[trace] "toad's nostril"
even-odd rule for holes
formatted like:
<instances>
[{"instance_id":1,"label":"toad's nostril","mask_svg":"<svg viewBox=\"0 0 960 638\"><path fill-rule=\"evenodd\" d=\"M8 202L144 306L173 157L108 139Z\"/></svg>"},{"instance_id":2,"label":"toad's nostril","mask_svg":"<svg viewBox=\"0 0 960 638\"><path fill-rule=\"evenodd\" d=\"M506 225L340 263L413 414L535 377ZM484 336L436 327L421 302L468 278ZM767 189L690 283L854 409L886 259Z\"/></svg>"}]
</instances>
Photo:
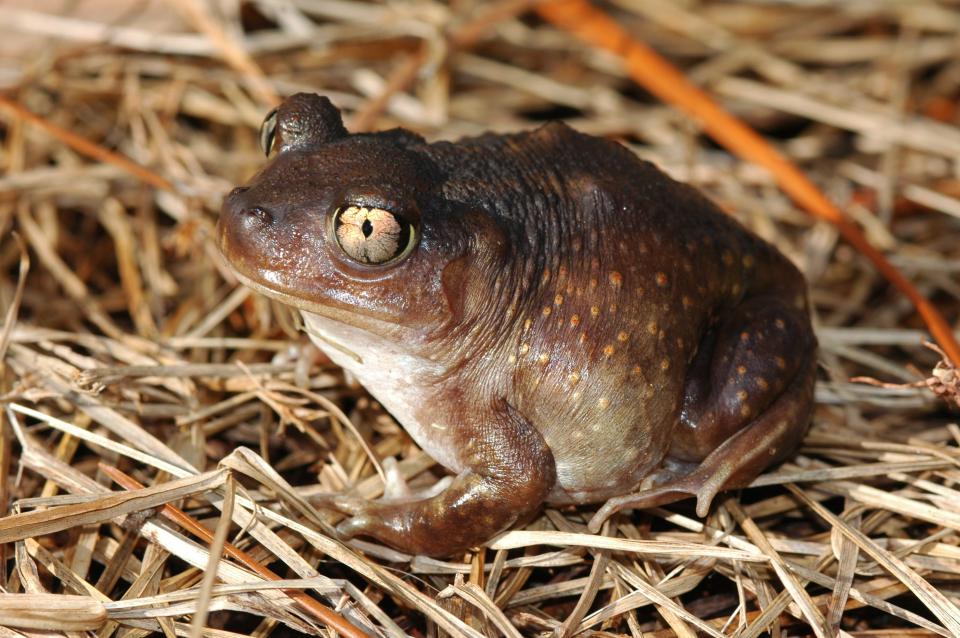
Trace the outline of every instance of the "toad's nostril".
<instances>
[{"instance_id":1,"label":"toad's nostril","mask_svg":"<svg viewBox=\"0 0 960 638\"><path fill-rule=\"evenodd\" d=\"M240 195L249 190L249 187L241 186L242 187L237 187L231 190L227 197L232 198Z\"/></svg>"},{"instance_id":2,"label":"toad's nostril","mask_svg":"<svg viewBox=\"0 0 960 638\"><path fill-rule=\"evenodd\" d=\"M274 218L271 212L264 208L257 206L256 207L246 208L242 212L243 215L253 218L263 224L270 224L273 222Z\"/></svg>"}]
</instances>

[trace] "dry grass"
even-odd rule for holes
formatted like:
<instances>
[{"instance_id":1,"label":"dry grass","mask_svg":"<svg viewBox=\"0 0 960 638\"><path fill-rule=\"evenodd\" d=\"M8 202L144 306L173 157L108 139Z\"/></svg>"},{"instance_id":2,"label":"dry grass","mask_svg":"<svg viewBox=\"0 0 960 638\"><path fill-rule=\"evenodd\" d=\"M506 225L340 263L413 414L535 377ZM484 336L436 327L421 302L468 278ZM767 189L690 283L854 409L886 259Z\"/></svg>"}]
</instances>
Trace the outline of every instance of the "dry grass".
<instances>
[{"instance_id":1,"label":"dry grass","mask_svg":"<svg viewBox=\"0 0 960 638\"><path fill-rule=\"evenodd\" d=\"M0 7L9 38L0 67L1 94L44 118L47 129L0 111L0 420L0 498L8 516L0 520L0 634L97 631L97 635L328 635L320 619L388 636L604 635L661 636L960 636L960 428L956 424L958 372L921 344L926 331L914 312L828 225L813 222L775 188L768 174L717 151L688 120L649 98L627 79L617 58L588 48L522 10L529 3L399 2L388 6L343 0L250 3L234 14L184 0L156 13L134 3L105 30L101 12L35 13L27 2ZM679 178L701 186L738 218L791 256L808 275L816 308L822 367L815 424L797 457L717 504L707 521L694 519L690 504L617 515L598 537L584 533L592 508L547 511L529 526L494 539L486 550L443 561L403 555L368 542L339 543L331 534L335 517L310 506L311 495L350 488L374 498L382 489L377 458L398 457L397 471L422 487L444 475L378 406L308 349L289 312L238 286L210 240L221 196L261 164L255 133L270 100L298 90L323 91L345 110L355 129L406 125L434 139L525 128L561 115L581 130L620 139ZM604 6L637 37L663 53L794 159L949 318L959 311L960 5L950 2L804 2L617 0ZM50 124L99 145L97 162L73 150ZM138 178L102 150L113 150L150 170ZM858 375L884 380L876 385L850 381Z\"/></svg>"}]
</instances>

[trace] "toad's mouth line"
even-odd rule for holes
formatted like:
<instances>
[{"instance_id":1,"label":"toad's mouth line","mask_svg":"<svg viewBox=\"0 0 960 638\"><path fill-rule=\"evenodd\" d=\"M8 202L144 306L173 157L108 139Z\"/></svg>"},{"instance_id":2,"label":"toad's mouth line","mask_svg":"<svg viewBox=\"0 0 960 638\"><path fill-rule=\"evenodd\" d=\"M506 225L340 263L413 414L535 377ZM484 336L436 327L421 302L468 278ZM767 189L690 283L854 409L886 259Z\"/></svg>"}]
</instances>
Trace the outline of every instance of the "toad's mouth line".
<instances>
[{"instance_id":1,"label":"toad's mouth line","mask_svg":"<svg viewBox=\"0 0 960 638\"><path fill-rule=\"evenodd\" d=\"M305 333L313 339L321 341L354 360L358 364L363 365L364 361L362 357L352 350L343 344L311 327L310 325L304 323L302 327Z\"/></svg>"},{"instance_id":2,"label":"toad's mouth line","mask_svg":"<svg viewBox=\"0 0 960 638\"><path fill-rule=\"evenodd\" d=\"M255 280L236 269L232 270L242 284L254 291L279 301L302 312L310 312L335 321L339 320L329 309L324 307L306 309L303 300L286 292L266 285L259 281ZM333 338L314 329L304 322L301 327L307 335L328 345L362 365L364 361L361 356L343 344Z\"/></svg>"}]
</instances>

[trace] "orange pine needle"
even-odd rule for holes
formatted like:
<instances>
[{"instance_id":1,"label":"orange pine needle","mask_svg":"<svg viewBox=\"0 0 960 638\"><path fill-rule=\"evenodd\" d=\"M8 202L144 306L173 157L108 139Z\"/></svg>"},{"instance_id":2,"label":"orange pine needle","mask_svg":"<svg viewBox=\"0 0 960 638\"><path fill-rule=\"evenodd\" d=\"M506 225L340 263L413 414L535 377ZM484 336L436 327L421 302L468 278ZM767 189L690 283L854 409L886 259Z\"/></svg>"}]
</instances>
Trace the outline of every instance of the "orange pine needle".
<instances>
[{"instance_id":1,"label":"orange pine needle","mask_svg":"<svg viewBox=\"0 0 960 638\"><path fill-rule=\"evenodd\" d=\"M705 132L736 154L768 169L783 190L810 213L833 224L845 239L872 262L880 273L913 303L935 339L955 364L960 366L960 347L949 324L933 304L920 293L913 284L870 243L856 225L829 200L798 168L753 129L727 112L704 91L695 86L676 68L652 49L635 39L612 18L585 0L557 0L538 5L537 10L542 17L593 46L610 51L623 59L630 76L652 94L685 112L699 122Z\"/></svg>"},{"instance_id":2,"label":"orange pine needle","mask_svg":"<svg viewBox=\"0 0 960 638\"><path fill-rule=\"evenodd\" d=\"M58 126L4 96L0 95L0 106L17 117L41 128L53 137L59 140L79 153L97 161L114 165L149 185L167 191L174 191L173 185L167 180L156 173L120 154L111 151L85 138Z\"/></svg>"},{"instance_id":3,"label":"orange pine needle","mask_svg":"<svg viewBox=\"0 0 960 638\"><path fill-rule=\"evenodd\" d=\"M286 594L299 603L319 620L348 638L367 638L366 634L342 616L324 606L302 590L284 590ZM159 512L168 519L208 543L212 542L214 535L186 513L171 505L165 504ZM250 555L228 542L224 544L224 552L262 577L267 580L281 580L278 575L257 561ZM119 485L129 490L144 489L144 486L135 479L116 468L100 463L98 468Z\"/></svg>"}]
</instances>

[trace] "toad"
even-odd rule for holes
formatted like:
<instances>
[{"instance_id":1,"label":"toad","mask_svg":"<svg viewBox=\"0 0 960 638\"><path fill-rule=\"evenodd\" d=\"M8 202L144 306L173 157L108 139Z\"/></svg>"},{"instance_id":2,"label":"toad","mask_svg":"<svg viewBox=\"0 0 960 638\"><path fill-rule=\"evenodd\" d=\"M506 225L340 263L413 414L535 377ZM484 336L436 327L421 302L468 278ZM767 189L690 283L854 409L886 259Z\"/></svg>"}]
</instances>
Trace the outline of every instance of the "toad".
<instances>
[{"instance_id":1,"label":"toad","mask_svg":"<svg viewBox=\"0 0 960 638\"><path fill-rule=\"evenodd\" d=\"M336 107L325 97L298 93L267 117L260 134L270 161L246 184L225 197L218 232L219 247L241 281L255 290L297 308L312 339L332 360L354 375L427 453L455 475L440 493L374 501L332 496L326 503L350 516L337 527L342 536L366 535L413 554L447 555L479 544L536 513L543 504L607 503L590 523L593 531L615 510L655 506L694 495L698 515L705 516L717 492L744 485L795 449L811 421L816 349L803 276L779 251L742 227L692 187L677 182L615 142L582 134L557 121L527 132L430 143L403 128L370 134L349 134Z\"/></svg>"}]
</instances>

